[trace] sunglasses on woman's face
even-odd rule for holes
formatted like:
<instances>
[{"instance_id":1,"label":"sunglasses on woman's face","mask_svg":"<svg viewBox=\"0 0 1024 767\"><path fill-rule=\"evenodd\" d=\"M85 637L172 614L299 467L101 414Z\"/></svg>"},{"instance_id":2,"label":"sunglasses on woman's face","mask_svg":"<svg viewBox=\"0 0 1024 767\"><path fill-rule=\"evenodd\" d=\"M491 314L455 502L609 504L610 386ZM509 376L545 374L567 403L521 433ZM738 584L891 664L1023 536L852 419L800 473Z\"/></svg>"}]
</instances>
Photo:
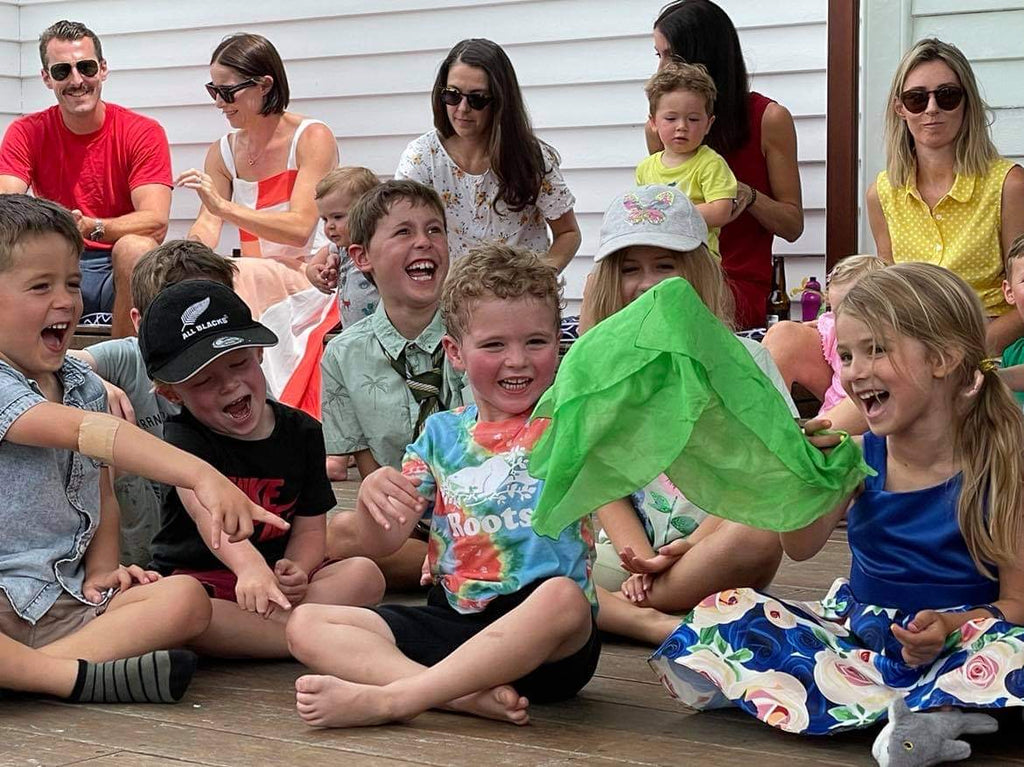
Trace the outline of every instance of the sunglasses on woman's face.
<instances>
[{"instance_id":1,"label":"sunglasses on woman's face","mask_svg":"<svg viewBox=\"0 0 1024 767\"><path fill-rule=\"evenodd\" d=\"M73 68L77 70L82 77L92 77L96 76L100 68L100 64L97 60L89 59L83 59L73 63L67 62L60 62L52 65L47 69L52 80L57 81L65 81L70 75Z\"/></svg>"},{"instance_id":2,"label":"sunglasses on woman's face","mask_svg":"<svg viewBox=\"0 0 1024 767\"><path fill-rule=\"evenodd\" d=\"M440 89L440 99L445 104L453 107L458 106L464 98L471 109L479 111L484 109L491 104L494 98L493 95L478 93L463 93L457 88L450 86Z\"/></svg>"},{"instance_id":3,"label":"sunglasses on woman's face","mask_svg":"<svg viewBox=\"0 0 1024 767\"><path fill-rule=\"evenodd\" d=\"M934 94L938 108L943 111L951 111L957 108L962 101L964 93L962 87L951 85L945 85L933 90L926 90L922 88L911 89L903 92L899 97L906 110L913 114L922 113L927 108L930 98Z\"/></svg>"},{"instance_id":4,"label":"sunglasses on woman's face","mask_svg":"<svg viewBox=\"0 0 1024 767\"><path fill-rule=\"evenodd\" d=\"M233 85L216 85L211 82L207 83L205 87L211 98L215 100L219 97L226 103L230 104L235 102L235 94L249 87L258 84L255 79L251 78Z\"/></svg>"}]
</instances>

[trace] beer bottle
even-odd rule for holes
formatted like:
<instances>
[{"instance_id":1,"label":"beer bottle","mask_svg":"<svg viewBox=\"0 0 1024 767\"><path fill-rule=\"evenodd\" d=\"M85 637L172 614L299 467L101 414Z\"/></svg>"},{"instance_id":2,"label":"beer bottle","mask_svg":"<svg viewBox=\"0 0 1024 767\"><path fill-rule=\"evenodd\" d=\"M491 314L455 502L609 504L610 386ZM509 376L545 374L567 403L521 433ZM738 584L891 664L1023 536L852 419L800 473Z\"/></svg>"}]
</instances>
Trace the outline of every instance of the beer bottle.
<instances>
[{"instance_id":1,"label":"beer bottle","mask_svg":"<svg viewBox=\"0 0 1024 767\"><path fill-rule=\"evenodd\" d=\"M780 256L772 256L773 264L771 290L767 299L766 327L770 327L778 322L790 319L790 308L791 304L786 287L785 276L785 266L784 259Z\"/></svg>"}]
</instances>

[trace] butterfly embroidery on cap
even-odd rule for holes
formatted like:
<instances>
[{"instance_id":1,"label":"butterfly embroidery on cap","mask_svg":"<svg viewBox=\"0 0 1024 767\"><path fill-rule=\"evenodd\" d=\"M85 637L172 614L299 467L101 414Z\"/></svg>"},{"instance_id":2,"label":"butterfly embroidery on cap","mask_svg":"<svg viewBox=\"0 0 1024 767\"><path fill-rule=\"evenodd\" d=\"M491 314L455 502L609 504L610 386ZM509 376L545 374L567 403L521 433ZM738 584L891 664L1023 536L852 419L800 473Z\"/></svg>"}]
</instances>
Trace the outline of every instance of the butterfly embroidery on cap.
<instances>
[{"instance_id":1,"label":"butterfly embroidery on cap","mask_svg":"<svg viewBox=\"0 0 1024 767\"><path fill-rule=\"evenodd\" d=\"M634 193L626 194L623 199L623 205L628 211L627 222L631 224L638 224L649 223L657 225L663 222L665 218L665 210L671 206L674 201L674 194L670 191L663 191L655 196L651 203L645 206L639 196Z\"/></svg>"}]
</instances>

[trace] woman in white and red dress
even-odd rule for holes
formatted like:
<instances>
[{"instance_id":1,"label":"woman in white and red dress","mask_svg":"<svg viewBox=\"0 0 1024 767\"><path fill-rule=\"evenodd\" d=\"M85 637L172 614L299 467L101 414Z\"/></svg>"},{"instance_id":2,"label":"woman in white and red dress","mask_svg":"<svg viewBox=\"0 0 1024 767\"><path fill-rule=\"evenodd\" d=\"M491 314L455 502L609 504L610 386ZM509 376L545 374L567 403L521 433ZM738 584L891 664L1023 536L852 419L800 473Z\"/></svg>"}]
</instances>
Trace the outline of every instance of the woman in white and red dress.
<instances>
[{"instance_id":1,"label":"woman in white and red dress","mask_svg":"<svg viewBox=\"0 0 1024 767\"><path fill-rule=\"evenodd\" d=\"M264 351L264 367L272 395L319 418L319 364L325 335L339 322L336 301L312 287L302 270L308 258L324 243L314 199L314 187L321 178L337 165L338 153L334 134L324 123L287 111L289 88L282 60L273 45L259 34L241 33L226 37L211 54L210 81L205 87L233 129L209 148L203 170L191 169L178 176L175 185L195 189L203 205L187 236L216 248L224 221L238 227L242 257L236 287L260 321L278 334L280 344Z\"/></svg>"}]
</instances>

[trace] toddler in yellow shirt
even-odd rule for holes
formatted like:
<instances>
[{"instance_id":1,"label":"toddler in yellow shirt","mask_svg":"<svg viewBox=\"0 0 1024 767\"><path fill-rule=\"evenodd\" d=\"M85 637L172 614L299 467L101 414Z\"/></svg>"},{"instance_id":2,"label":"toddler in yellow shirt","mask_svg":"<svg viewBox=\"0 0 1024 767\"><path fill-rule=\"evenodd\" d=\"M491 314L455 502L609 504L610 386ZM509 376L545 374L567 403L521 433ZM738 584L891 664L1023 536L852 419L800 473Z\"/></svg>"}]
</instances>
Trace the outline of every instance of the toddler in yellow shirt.
<instances>
[{"instance_id":1,"label":"toddler in yellow shirt","mask_svg":"<svg viewBox=\"0 0 1024 767\"><path fill-rule=\"evenodd\" d=\"M702 143L714 122L715 83L702 65L673 62L666 64L644 85L650 108L649 124L659 137L665 149L642 160L636 168L636 183L640 185L661 184L677 187L687 195L705 220L708 227L708 248L719 258L718 233L720 228L732 219L733 201L737 193L737 180L722 156Z\"/></svg>"}]
</instances>

